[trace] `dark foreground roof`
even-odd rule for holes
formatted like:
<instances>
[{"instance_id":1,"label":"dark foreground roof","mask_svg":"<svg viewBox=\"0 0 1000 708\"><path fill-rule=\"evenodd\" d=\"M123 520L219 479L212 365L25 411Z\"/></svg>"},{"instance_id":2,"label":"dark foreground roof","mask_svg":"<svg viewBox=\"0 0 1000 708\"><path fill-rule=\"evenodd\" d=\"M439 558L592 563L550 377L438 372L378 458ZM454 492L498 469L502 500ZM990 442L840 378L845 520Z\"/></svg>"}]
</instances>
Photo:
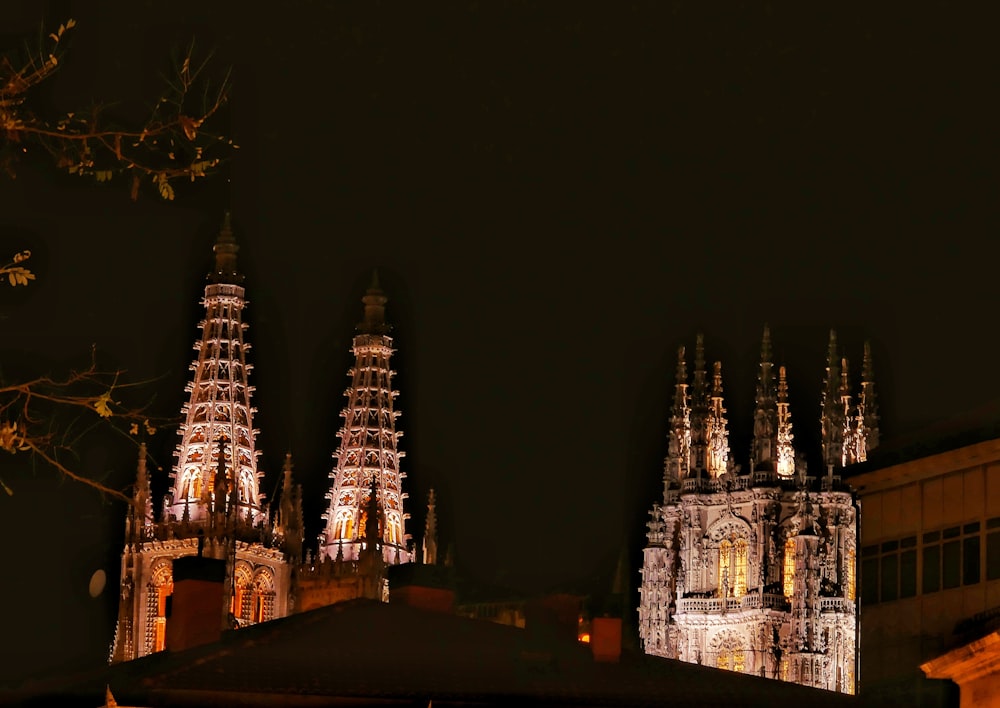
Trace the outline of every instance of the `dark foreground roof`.
<instances>
[{"instance_id":1,"label":"dark foreground roof","mask_svg":"<svg viewBox=\"0 0 1000 708\"><path fill-rule=\"evenodd\" d=\"M164 652L56 684L25 686L18 697L19 705L102 705L107 684L120 706L204 706L449 705L650 706L747 706L806 705L812 708L859 705L853 697L670 660L626 653L619 663L594 663L588 646L540 630L532 631L456 616L433 613L402 605L354 600L225 634L219 642L178 652Z\"/></svg>"}]
</instances>

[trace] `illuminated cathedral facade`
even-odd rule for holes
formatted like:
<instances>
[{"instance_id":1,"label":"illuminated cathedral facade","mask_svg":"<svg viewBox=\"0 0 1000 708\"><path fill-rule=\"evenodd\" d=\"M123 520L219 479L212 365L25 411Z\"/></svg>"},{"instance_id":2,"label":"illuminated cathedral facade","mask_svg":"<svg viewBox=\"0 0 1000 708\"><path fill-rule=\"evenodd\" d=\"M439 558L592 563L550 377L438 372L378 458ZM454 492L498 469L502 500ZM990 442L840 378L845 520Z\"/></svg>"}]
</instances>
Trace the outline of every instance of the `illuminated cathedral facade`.
<instances>
[{"instance_id":1,"label":"illuminated cathedral facade","mask_svg":"<svg viewBox=\"0 0 1000 708\"><path fill-rule=\"evenodd\" d=\"M858 501L855 492L840 479L842 468L865 459L878 442L878 422L870 350L865 344L860 391L855 395L850 386L847 360L838 357L836 335L831 331L821 408L822 470L814 475L794 448L786 369L773 364L769 331L765 327L757 385L749 466L736 465L731 453L720 362L706 370L703 341L699 334L690 381L683 347L679 351L663 480L663 498L651 509L640 585L639 632L645 653L847 693L856 692L858 631L857 576Z\"/></svg>"},{"instance_id":2,"label":"illuminated cathedral facade","mask_svg":"<svg viewBox=\"0 0 1000 708\"><path fill-rule=\"evenodd\" d=\"M327 521L316 558L304 551L301 487L293 483L291 454L285 457L278 503L270 505L259 487L264 476L259 464L248 343L243 315L246 304L243 277L237 269L238 247L227 215L214 246L215 265L204 291L205 312L182 413L175 463L166 483L170 488L156 514L145 444L140 446L134 495L126 520L118 619L110 656L112 664L138 658L167 648L168 601L173 591L173 561L182 556L200 556L225 560L224 601L219 614L220 628L240 628L340 600L364 597L387 599L386 567L412 560L399 461L398 437L390 360L393 350L384 316L386 298L375 279L363 299L364 319L354 340L355 359L334 470Z\"/></svg>"}]
</instances>

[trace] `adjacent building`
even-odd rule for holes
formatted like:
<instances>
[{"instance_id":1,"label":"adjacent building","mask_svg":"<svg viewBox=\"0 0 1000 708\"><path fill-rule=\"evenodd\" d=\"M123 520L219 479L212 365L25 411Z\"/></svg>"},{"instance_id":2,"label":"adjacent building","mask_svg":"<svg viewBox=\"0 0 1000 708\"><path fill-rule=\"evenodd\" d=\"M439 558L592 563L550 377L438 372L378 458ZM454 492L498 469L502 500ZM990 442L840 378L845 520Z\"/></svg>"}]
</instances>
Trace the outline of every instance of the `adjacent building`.
<instances>
[{"instance_id":1,"label":"adjacent building","mask_svg":"<svg viewBox=\"0 0 1000 708\"><path fill-rule=\"evenodd\" d=\"M900 450L894 463L872 460L849 478L859 494L864 511L861 518L860 547L862 610L861 643L864 648L861 663L864 691L879 697L884 705L929 706L957 705L957 685L940 679L952 678L960 684L998 670L1000 654L990 644L986 653L975 648L1000 626L1000 439L991 438L952 447L940 441L932 448L932 434L922 435L920 452Z\"/></svg>"}]
</instances>

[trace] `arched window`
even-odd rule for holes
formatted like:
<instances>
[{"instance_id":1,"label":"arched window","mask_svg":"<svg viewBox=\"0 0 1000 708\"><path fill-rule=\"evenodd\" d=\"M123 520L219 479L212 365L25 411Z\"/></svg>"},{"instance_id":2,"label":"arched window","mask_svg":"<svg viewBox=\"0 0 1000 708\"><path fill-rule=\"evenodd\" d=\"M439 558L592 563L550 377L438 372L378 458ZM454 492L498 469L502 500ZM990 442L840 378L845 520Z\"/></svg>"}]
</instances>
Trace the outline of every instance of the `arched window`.
<instances>
[{"instance_id":1,"label":"arched window","mask_svg":"<svg viewBox=\"0 0 1000 708\"><path fill-rule=\"evenodd\" d=\"M151 634L146 634L151 640L151 652L157 652L165 649L166 626L166 603L173 590L172 571L172 562L168 559L160 559L155 561L151 569L151 578L148 590L150 600L148 604L149 610L147 620L150 626Z\"/></svg>"},{"instance_id":2,"label":"arched window","mask_svg":"<svg viewBox=\"0 0 1000 708\"><path fill-rule=\"evenodd\" d=\"M722 669L744 673L746 669L746 660L744 647L739 638L730 632L726 632L715 641L716 651L716 667Z\"/></svg>"},{"instance_id":3,"label":"arched window","mask_svg":"<svg viewBox=\"0 0 1000 708\"><path fill-rule=\"evenodd\" d=\"M250 587L252 579L252 569L247 563L241 562L236 565L234 572L233 593L231 604L231 612L236 619L245 621L249 619L250 613Z\"/></svg>"},{"instance_id":4,"label":"arched window","mask_svg":"<svg viewBox=\"0 0 1000 708\"><path fill-rule=\"evenodd\" d=\"M731 571L732 551L732 544L728 539L723 539L719 545L719 575L718 582L720 590L725 586L732 588L733 580Z\"/></svg>"},{"instance_id":5,"label":"arched window","mask_svg":"<svg viewBox=\"0 0 1000 708\"><path fill-rule=\"evenodd\" d=\"M746 539L740 538L734 542L734 577L732 581L733 595L738 598L744 596L747 590L747 567L748 547Z\"/></svg>"},{"instance_id":6,"label":"arched window","mask_svg":"<svg viewBox=\"0 0 1000 708\"><path fill-rule=\"evenodd\" d=\"M744 596L747 590L747 569L748 547L746 539L742 538L737 538L733 541L724 538L719 544L719 584L720 590L724 584L728 587L728 595L738 598Z\"/></svg>"},{"instance_id":7,"label":"arched window","mask_svg":"<svg viewBox=\"0 0 1000 708\"><path fill-rule=\"evenodd\" d=\"M785 597L791 597L794 593L794 584L796 563L795 558L795 542L794 538L788 538L785 543L784 550L783 575L783 593Z\"/></svg>"},{"instance_id":8,"label":"arched window","mask_svg":"<svg viewBox=\"0 0 1000 708\"><path fill-rule=\"evenodd\" d=\"M253 595L251 609L251 621L255 623L268 621L274 618L274 576L268 568L262 567L257 572L253 579Z\"/></svg>"},{"instance_id":9,"label":"arched window","mask_svg":"<svg viewBox=\"0 0 1000 708\"><path fill-rule=\"evenodd\" d=\"M856 550L850 546L845 554L844 567L844 586L846 600L854 601L856 598Z\"/></svg>"},{"instance_id":10,"label":"arched window","mask_svg":"<svg viewBox=\"0 0 1000 708\"><path fill-rule=\"evenodd\" d=\"M334 526L334 533L336 538L350 540L353 529L353 514L349 511L343 511L338 514L337 521Z\"/></svg>"}]
</instances>

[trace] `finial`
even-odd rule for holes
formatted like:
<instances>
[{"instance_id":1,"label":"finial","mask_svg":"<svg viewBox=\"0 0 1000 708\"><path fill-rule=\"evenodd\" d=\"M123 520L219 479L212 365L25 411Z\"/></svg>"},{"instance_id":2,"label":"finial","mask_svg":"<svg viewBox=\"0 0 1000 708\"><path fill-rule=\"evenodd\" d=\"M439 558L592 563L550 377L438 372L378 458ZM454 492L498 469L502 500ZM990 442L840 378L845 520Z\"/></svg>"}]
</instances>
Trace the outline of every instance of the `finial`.
<instances>
[{"instance_id":1,"label":"finial","mask_svg":"<svg viewBox=\"0 0 1000 708\"><path fill-rule=\"evenodd\" d=\"M778 393L778 402L785 403L788 399L788 387L786 373L786 367L782 364L779 368Z\"/></svg>"},{"instance_id":2,"label":"finial","mask_svg":"<svg viewBox=\"0 0 1000 708\"><path fill-rule=\"evenodd\" d=\"M358 326L359 331L369 334L386 334L389 329L385 322L385 305L388 301L379 284L377 269L373 271L371 284L362 298L364 306L364 319Z\"/></svg>"},{"instance_id":3,"label":"finial","mask_svg":"<svg viewBox=\"0 0 1000 708\"><path fill-rule=\"evenodd\" d=\"M723 395L721 368L721 361L715 361L713 369L713 375L712 398L721 398Z\"/></svg>"},{"instance_id":4,"label":"finial","mask_svg":"<svg viewBox=\"0 0 1000 708\"><path fill-rule=\"evenodd\" d=\"M772 350L769 326L765 323L763 331L761 351L761 361L763 362L770 363L772 359Z\"/></svg>"},{"instance_id":5,"label":"finial","mask_svg":"<svg viewBox=\"0 0 1000 708\"><path fill-rule=\"evenodd\" d=\"M870 342L865 340L864 347L862 374L862 379L866 382L871 382L874 376Z\"/></svg>"},{"instance_id":6,"label":"finial","mask_svg":"<svg viewBox=\"0 0 1000 708\"><path fill-rule=\"evenodd\" d=\"M243 276L237 272L237 255L239 248L232 231L230 212L227 210L224 215L223 223L213 248L215 255L215 269L209 276L209 280L214 283L226 283L237 284L243 281Z\"/></svg>"}]
</instances>

